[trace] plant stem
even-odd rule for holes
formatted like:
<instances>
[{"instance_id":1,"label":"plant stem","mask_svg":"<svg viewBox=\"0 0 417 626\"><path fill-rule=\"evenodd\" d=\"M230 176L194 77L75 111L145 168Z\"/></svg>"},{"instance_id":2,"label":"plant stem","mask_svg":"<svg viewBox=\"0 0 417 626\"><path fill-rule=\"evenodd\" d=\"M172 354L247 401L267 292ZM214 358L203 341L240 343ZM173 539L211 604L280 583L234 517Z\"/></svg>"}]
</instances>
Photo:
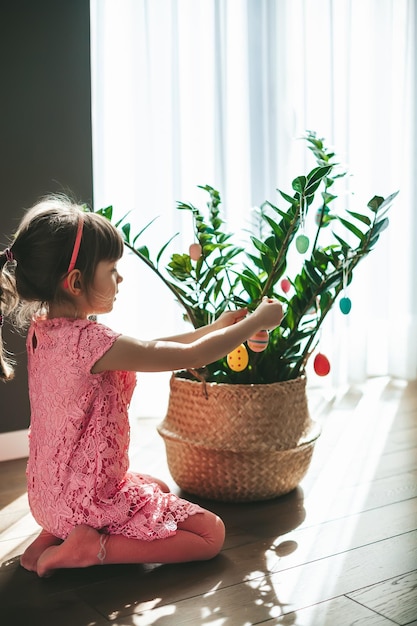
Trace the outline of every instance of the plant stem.
<instances>
[{"instance_id":1,"label":"plant stem","mask_svg":"<svg viewBox=\"0 0 417 626\"><path fill-rule=\"evenodd\" d=\"M301 195L300 198L300 202L297 201L297 209L293 221L288 229L284 239L283 244L273 265L272 269L264 286L260 295L259 300L266 296L271 286L275 284L277 279L275 276L277 270L281 263L282 259L286 257L287 252L290 238L294 230L299 219L299 215L301 206Z\"/></svg>"}]
</instances>

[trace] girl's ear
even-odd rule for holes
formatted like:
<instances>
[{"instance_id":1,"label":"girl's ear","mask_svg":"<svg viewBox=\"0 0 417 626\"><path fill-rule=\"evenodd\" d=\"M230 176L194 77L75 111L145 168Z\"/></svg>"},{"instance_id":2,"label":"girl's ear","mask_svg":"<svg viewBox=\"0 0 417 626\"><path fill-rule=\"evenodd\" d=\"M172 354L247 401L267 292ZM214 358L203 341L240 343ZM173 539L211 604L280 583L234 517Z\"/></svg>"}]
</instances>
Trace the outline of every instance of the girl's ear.
<instances>
[{"instance_id":1,"label":"girl's ear","mask_svg":"<svg viewBox=\"0 0 417 626\"><path fill-rule=\"evenodd\" d=\"M67 276L64 280L63 285L67 292L71 295L77 296L81 294L82 290L82 279L81 272L77 269L73 269Z\"/></svg>"}]
</instances>

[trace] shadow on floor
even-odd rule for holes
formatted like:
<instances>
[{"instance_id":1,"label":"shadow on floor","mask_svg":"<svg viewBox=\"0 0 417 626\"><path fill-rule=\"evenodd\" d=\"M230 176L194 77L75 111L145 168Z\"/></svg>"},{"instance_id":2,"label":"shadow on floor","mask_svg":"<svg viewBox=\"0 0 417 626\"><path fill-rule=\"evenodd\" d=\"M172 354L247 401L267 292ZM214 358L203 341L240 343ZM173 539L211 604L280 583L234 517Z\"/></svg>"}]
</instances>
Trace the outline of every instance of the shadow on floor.
<instances>
[{"instance_id":1,"label":"shadow on floor","mask_svg":"<svg viewBox=\"0 0 417 626\"><path fill-rule=\"evenodd\" d=\"M50 579L41 579L20 567L18 556L0 566L0 614L2 623L15 625L32 624L71 626L101 626L109 623L129 626L137 623L132 615L149 616L141 624L209 624L222 615L224 625L230 623L221 607L227 603L227 588L246 581L243 590L247 604L249 594L253 594L253 605L264 620L271 617L271 608L281 607L273 589L265 588L265 579L274 564L266 564L265 553L275 541L277 558L297 547L295 542L283 541L277 545L276 539L299 526L305 518L303 491L299 488L287 495L272 501L243 504L233 504L201 500L185 494L180 494L219 514L226 524L227 536L223 552L212 561L170 565L121 565L57 571Z\"/></svg>"}]
</instances>

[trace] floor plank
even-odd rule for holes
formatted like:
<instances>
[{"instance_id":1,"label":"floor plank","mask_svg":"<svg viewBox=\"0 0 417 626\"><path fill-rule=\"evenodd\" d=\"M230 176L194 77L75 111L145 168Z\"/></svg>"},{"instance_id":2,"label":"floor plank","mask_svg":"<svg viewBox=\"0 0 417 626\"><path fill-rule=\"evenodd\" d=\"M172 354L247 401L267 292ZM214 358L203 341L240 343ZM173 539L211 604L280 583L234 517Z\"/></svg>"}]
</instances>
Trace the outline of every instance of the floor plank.
<instances>
[{"instance_id":1,"label":"floor plank","mask_svg":"<svg viewBox=\"0 0 417 626\"><path fill-rule=\"evenodd\" d=\"M369 588L359 590L348 595L352 599L403 626L410 623L417 615L417 571L413 571L408 573L374 585Z\"/></svg>"},{"instance_id":2,"label":"floor plank","mask_svg":"<svg viewBox=\"0 0 417 626\"><path fill-rule=\"evenodd\" d=\"M326 601L298 611L294 613L288 613L280 618L261 623L267 626L274 624L285 626L328 626L393 626L393 622L357 603L352 601L348 598L342 596L332 600Z\"/></svg>"}]
</instances>

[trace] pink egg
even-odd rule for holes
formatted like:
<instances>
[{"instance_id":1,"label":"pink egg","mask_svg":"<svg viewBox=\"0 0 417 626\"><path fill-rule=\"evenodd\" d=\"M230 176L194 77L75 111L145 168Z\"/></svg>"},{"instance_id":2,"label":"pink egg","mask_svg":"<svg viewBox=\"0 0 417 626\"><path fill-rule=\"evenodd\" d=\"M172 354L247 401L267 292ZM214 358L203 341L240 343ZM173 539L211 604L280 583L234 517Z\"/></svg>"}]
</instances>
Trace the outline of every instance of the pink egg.
<instances>
[{"instance_id":1,"label":"pink egg","mask_svg":"<svg viewBox=\"0 0 417 626\"><path fill-rule=\"evenodd\" d=\"M284 293L288 293L289 292L291 288L291 284L289 280L285 278L283 278L280 283L281 288Z\"/></svg>"},{"instance_id":2,"label":"pink egg","mask_svg":"<svg viewBox=\"0 0 417 626\"><path fill-rule=\"evenodd\" d=\"M201 258L202 252L202 248L200 244L198 243L194 243L190 245L189 249L189 253L190 257L193 261L197 261Z\"/></svg>"},{"instance_id":3,"label":"pink egg","mask_svg":"<svg viewBox=\"0 0 417 626\"><path fill-rule=\"evenodd\" d=\"M319 376L325 376L329 374L331 368L330 363L326 356L321 353L317 353L314 360L313 364L315 373Z\"/></svg>"},{"instance_id":4,"label":"pink egg","mask_svg":"<svg viewBox=\"0 0 417 626\"><path fill-rule=\"evenodd\" d=\"M267 348L269 340L269 333L265 330L261 330L250 338L247 342L248 347L254 352L262 352Z\"/></svg>"}]
</instances>

